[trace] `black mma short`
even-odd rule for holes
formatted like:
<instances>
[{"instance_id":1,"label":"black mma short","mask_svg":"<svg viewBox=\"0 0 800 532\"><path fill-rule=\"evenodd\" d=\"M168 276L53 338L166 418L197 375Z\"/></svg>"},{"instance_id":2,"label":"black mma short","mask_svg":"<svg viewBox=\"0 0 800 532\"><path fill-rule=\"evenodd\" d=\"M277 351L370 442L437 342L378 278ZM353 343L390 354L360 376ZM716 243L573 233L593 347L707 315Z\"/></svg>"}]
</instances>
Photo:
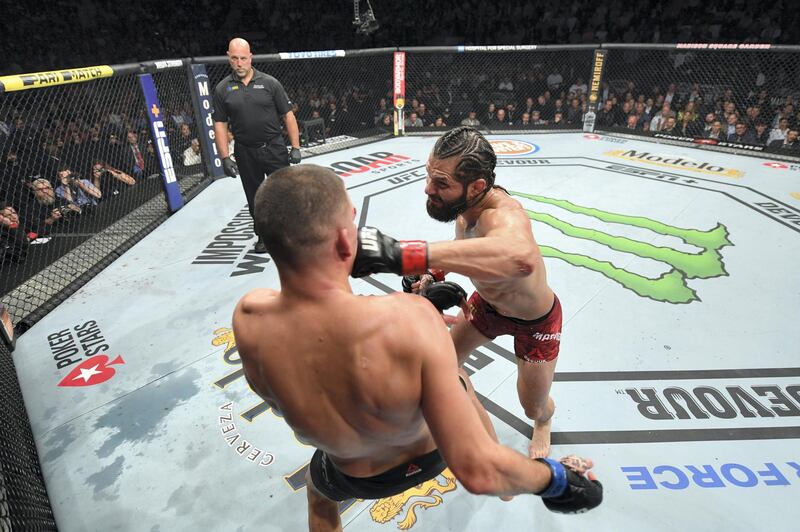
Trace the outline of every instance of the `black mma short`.
<instances>
[{"instance_id":1,"label":"black mma short","mask_svg":"<svg viewBox=\"0 0 800 532\"><path fill-rule=\"evenodd\" d=\"M362 499L378 499L393 496L435 477L441 473L447 466L437 450L432 451L409 462L400 465L378 475L370 477L351 477L339 471L324 452L316 450L311 460L309 468L314 487L321 493L328 498L335 501L342 501L353 498Z\"/></svg>"}]
</instances>

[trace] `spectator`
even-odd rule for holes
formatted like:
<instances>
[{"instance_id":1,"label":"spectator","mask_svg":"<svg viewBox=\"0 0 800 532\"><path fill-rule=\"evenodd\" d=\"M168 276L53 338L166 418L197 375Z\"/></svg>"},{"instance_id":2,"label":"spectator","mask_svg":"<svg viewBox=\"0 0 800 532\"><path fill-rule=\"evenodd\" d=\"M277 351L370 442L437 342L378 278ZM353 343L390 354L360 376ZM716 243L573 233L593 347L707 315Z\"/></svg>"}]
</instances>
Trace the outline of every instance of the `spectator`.
<instances>
[{"instance_id":1,"label":"spectator","mask_svg":"<svg viewBox=\"0 0 800 532\"><path fill-rule=\"evenodd\" d=\"M506 114L504 109L500 108L495 112L495 118L487 123L487 127L492 128L502 128L507 127L510 125L506 118Z\"/></svg>"},{"instance_id":2,"label":"spectator","mask_svg":"<svg viewBox=\"0 0 800 532\"><path fill-rule=\"evenodd\" d=\"M755 127L755 144L763 146L767 146L770 133L767 123L762 120L756 122Z\"/></svg>"},{"instance_id":3,"label":"spectator","mask_svg":"<svg viewBox=\"0 0 800 532\"><path fill-rule=\"evenodd\" d=\"M712 129L714 122L718 122L716 114L712 112L706 114L704 121L702 133L703 133L704 137L706 133Z\"/></svg>"},{"instance_id":4,"label":"spectator","mask_svg":"<svg viewBox=\"0 0 800 532\"><path fill-rule=\"evenodd\" d=\"M415 111L412 111L409 115L405 120L404 124L405 128L419 128L424 127L424 122L420 119Z\"/></svg>"},{"instance_id":5,"label":"spectator","mask_svg":"<svg viewBox=\"0 0 800 532\"><path fill-rule=\"evenodd\" d=\"M671 117L674 118L675 114L672 110L671 103L665 102L662 106L660 111L653 117L650 123L650 127L652 131L660 131L664 129L666 120Z\"/></svg>"},{"instance_id":6,"label":"spectator","mask_svg":"<svg viewBox=\"0 0 800 532\"><path fill-rule=\"evenodd\" d=\"M191 147L193 135L191 127L188 123L182 122L180 125L180 134L176 142L175 148L175 152L179 153L183 153L187 149Z\"/></svg>"},{"instance_id":7,"label":"spectator","mask_svg":"<svg viewBox=\"0 0 800 532\"><path fill-rule=\"evenodd\" d=\"M597 113L596 122L598 128L605 129L612 127L616 121L616 112L613 101L610 99L606 100L601 110Z\"/></svg>"},{"instance_id":8,"label":"spectator","mask_svg":"<svg viewBox=\"0 0 800 532\"><path fill-rule=\"evenodd\" d=\"M681 135L681 133L677 126L676 120L673 116L669 116L664 122L663 129L662 128L663 133L670 135L679 136Z\"/></svg>"},{"instance_id":9,"label":"spectator","mask_svg":"<svg viewBox=\"0 0 800 532\"><path fill-rule=\"evenodd\" d=\"M738 113L734 113L736 112L726 115L725 119L726 121L726 125L724 129L724 132L728 138L736 133L736 125L739 121Z\"/></svg>"},{"instance_id":10,"label":"spectator","mask_svg":"<svg viewBox=\"0 0 800 532\"><path fill-rule=\"evenodd\" d=\"M785 150L798 150L800 147L800 141L798 141L798 130L789 129L786 133L786 137L783 139L779 139L772 141L769 145L770 148L775 148Z\"/></svg>"},{"instance_id":11,"label":"spectator","mask_svg":"<svg viewBox=\"0 0 800 532\"><path fill-rule=\"evenodd\" d=\"M531 125L537 126L538 125L545 125L548 123L542 119L541 115L539 110L533 110L530 117Z\"/></svg>"},{"instance_id":12,"label":"spectator","mask_svg":"<svg viewBox=\"0 0 800 532\"><path fill-rule=\"evenodd\" d=\"M483 123L488 124L492 122L496 117L496 105L491 101L488 105L486 113L482 121Z\"/></svg>"},{"instance_id":13,"label":"spectator","mask_svg":"<svg viewBox=\"0 0 800 532\"><path fill-rule=\"evenodd\" d=\"M393 118L392 114L388 113L383 115L381 121L379 125L380 128L388 132L393 132L394 128L393 123Z\"/></svg>"},{"instance_id":14,"label":"spectator","mask_svg":"<svg viewBox=\"0 0 800 532\"><path fill-rule=\"evenodd\" d=\"M195 138L191 140L190 146L184 150L182 154L183 160L183 165L186 167L199 166L202 162L200 146L199 140Z\"/></svg>"},{"instance_id":15,"label":"spectator","mask_svg":"<svg viewBox=\"0 0 800 532\"><path fill-rule=\"evenodd\" d=\"M473 127L477 127L481 125L480 121L477 119L477 115L476 111L472 110L468 112L468 116L461 121L461 125Z\"/></svg>"},{"instance_id":16,"label":"spectator","mask_svg":"<svg viewBox=\"0 0 800 532\"><path fill-rule=\"evenodd\" d=\"M694 119L694 114L690 113L683 113L678 128L680 136L695 138L696 137L700 137L702 132L702 126L698 121Z\"/></svg>"},{"instance_id":17,"label":"spectator","mask_svg":"<svg viewBox=\"0 0 800 532\"><path fill-rule=\"evenodd\" d=\"M135 178L107 164L100 160L95 160L92 165L91 174L92 172L92 183L102 194L104 199L118 195L127 188L136 184Z\"/></svg>"},{"instance_id":18,"label":"spectator","mask_svg":"<svg viewBox=\"0 0 800 532\"><path fill-rule=\"evenodd\" d=\"M236 161L235 152L234 153L235 147L235 137L233 132L229 127L227 134L228 144L227 142L229 156L232 160ZM319 114L315 110L316 116L312 116L312 118L319 118Z\"/></svg>"},{"instance_id":19,"label":"spectator","mask_svg":"<svg viewBox=\"0 0 800 532\"><path fill-rule=\"evenodd\" d=\"M617 109L615 121L616 125L624 126L627 127L629 117L633 111L633 103L631 100L623 102L622 107Z\"/></svg>"},{"instance_id":20,"label":"spectator","mask_svg":"<svg viewBox=\"0 0 800 532\"><path fill-rule=\"evenodd\" d=\"M33 238L47 233L51 227L65 217L69 217L80 213L80 208L73 204L69 204L61 198L56 195L50 182L43 178L37 178L27 185L33 195L21 197L20 211L22 225L28 229L33 234Z\"/></svg>"},{"instance_id":21,"label":"spectator","mask_svg":"<svg viewBox=\"0 0 800 532\"><path fill-rule=\"evenodd\" d=\"M582 78L578 77L574 83L570 87L568 91L576 96L582 95L586 95L588 92L588 88L587 84L583 82Z\"/></svg>"},{"instance_id":22,"label":"spectator","mask_svg":"<svg viewBox=\"0 0 800 532\"><path fill-rule=\"evenodd\" d=\"M754 134L750 131L745 123L740 121L735 124L735 131L733 135L729 135L728 140L730 142L740 143L747 144L755 144L756 140Z\"/></svg>"},{"instance_id":23,"label":"spectator","mask_svg":"<svg viewBox=\"0 0 800 532\"><path fill-rule=\"evenodd\" d=\"M582 120L582 114L581 103L578 98L573 98L570 102L570 106L567 110L566 115L565 122L570 125L577 125L581 124Z\"/></svg>"},{"instance_id":24,"label":"spectator","mask_svg":"<svg viewBox=\"0 0 800 532\"><path fill-rule=\"evenodd\" d=\"M772 146L774 142L779 140L781 141L785 139L789 128L789 123L788 118L783 117L779 119L778 126L771 131L768 140L768 145Z\"/></svg>"},{"instance_id":25,"label":"spectator","mask_svg":"<svg viewBox=\"0 0 800 532\"><path fill-rule=\"evenodd\" d=\"M90 181L72 173L71 169L67 165L63 165L59 170L57 175L59 184L55 190L55 194L69 204L77 206L81 211L88 207L96 206L102 195L100 190Z\"/></svg>"},{"instance_id":26,"label":"spectator","mask_svg":"<svg viewBox=\"0 0 800 532\"><path fill-rule=\"evenodd\" d=\"M727 136L723 132L722 128L722 124L720 120L714 120L709 130L705 132L704 137L709 139L713 139L719 141L726 140Z\"/></svg>"},{"instance_id":27,"label":"spectator","mask_svg":"<svg viewBox=\"0 0 800 532\"><path fill-rule=\"evenodd\" d=\"M20 225L19 217L16 211L12 205L3 200L0 200L0 265L4 265L9 262L16 263L24 262L27 255L29 242L28 237L24 229Z\"/></svg>"},{"instance_id":28,"label":"spectator","mask_svg":"<svg viewBox=\"0 0 800 532\"><path fill-rule=\"evenodd\" d=\"M126 134L126 143L123 168L129 173L138 178L143 176L145 171L145 162L144 157L145 147L139 142L137 133L130 129Z\"/></svg>"}]
</instances>

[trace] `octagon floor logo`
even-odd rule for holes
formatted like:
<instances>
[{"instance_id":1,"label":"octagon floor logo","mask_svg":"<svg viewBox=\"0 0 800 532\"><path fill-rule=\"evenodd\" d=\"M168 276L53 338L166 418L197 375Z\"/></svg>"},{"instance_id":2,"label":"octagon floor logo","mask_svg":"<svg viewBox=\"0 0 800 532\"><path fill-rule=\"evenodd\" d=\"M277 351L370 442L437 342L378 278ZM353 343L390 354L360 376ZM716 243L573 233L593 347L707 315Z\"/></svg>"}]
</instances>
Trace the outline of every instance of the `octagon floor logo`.
<instances>
[{"instance_id":1,"label":"octagon floor logo","mask_svg":"<svg viewBox=\"0 0 800 532\"><path fill-rule=\"evenodd\" d=\"M524 141L512 139L497 139L489 141L498 157L521 156L536 154L540 149L538 145Z\"/></svg>"},{"instance_id":2,"label":"octagon floor logo","mask_svg":"<svg viewBox=\"0 0 800 532\"><path fill-rule=\"evenodd\" d=\"M663 263L670 269L658 278L651 278L608 262L586 255L565 252L554 247L545 245L539 246L543 256L561 259L572 265L585 268L601 274L642 297L665 303L683 304L701 300L696 291L687 284L688 279L707 279L727 275L720 250L731 244L726 226L719 224L707 230L681 228L648 218L615 213L578 205L565 200L518 192L510 192L515 196L534 203L525 209L530 219L550 226L568 237L591 241L617 251ZM579 227L547 213L534 211L535 203L551 205L570 213L587 216L605 224L614 224L648 230L658 235L675 237L699 249L699 253L690 253L666 246L659 246L646 242L586 227Z\"/></svg>"}]
</instances>

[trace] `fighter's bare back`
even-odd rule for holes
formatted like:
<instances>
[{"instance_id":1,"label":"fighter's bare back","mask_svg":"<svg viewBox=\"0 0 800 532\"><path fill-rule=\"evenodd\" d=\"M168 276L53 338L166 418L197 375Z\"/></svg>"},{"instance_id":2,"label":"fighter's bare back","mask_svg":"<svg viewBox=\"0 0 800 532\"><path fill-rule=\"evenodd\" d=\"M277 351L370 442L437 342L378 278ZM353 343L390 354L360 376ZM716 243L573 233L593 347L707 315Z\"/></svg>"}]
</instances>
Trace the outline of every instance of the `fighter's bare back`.
<instances>
[{"instance_id":1,"label":"fighter's bare back","mask_svg":"<svg viewBox=\"0 0 800 532\"><path fill-rule=\"evenodd\" d=\"M438 317L423 299L403 294L379 297L338 294L323 295L313 301L287 297L276 291L263 289L251 292L240 302L234 314L234 328L247 379L253 389L272 406L280 411L301 441L325 451L340 470L348 475L363 477L375 475L430 451L436 447L420 408L421 387L419 378L421 359L402 347L413 332L407 319L407 314L423 312L446 334Z\"/></svg>"}]
</instances>

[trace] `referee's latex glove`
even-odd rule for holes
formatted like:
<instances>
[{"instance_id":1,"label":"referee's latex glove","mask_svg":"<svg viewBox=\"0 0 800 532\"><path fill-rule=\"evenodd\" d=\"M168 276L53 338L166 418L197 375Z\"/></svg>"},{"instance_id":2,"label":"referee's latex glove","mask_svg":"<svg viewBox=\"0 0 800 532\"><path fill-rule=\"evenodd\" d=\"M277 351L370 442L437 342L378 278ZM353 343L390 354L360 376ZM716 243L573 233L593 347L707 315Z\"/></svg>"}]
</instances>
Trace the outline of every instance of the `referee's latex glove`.
<instances>
[{"instance_id":1,"label":"referee's latex glove","mask_svg":"<svg viewBox=\"0 0 800 532\"><path fill-rule=\"evenodd\" d=\"M234 178L238 177L239 173L238 167L235 161L229 156L223 159L223 165L224 173L228 176Z\"/></svg>"},{"instance_id":2,"label":"referee's latex glove","mask_svg":"<svg viewBox=\"0 0 800 532\"><path fill-rule=\"evenodd\" d=\"M290 163L293 164L298 164L301 162L301 158L302 158L300 149L298 148L293 147L291 150L290 155Z\"/></svg>"}]
</instances>

